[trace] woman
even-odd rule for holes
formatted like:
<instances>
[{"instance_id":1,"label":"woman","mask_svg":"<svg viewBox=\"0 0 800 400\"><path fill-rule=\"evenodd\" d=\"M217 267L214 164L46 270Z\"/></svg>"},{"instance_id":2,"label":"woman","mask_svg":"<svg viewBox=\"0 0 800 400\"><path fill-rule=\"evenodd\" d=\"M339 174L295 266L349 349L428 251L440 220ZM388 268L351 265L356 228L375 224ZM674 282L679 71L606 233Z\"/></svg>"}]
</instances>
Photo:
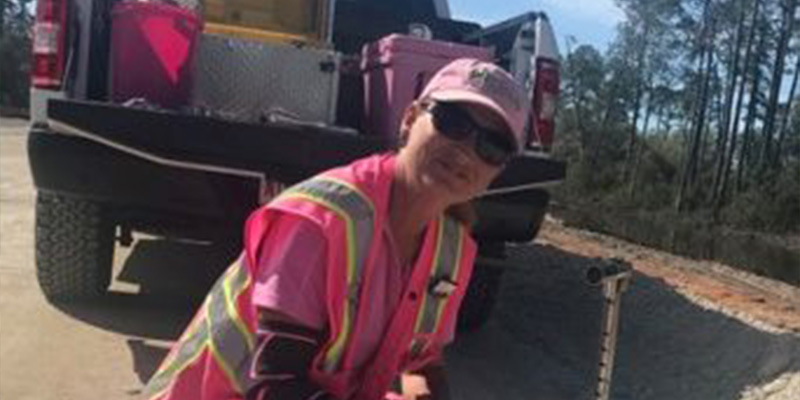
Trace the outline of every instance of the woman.
<instances>
[{"instance_id":1,"label":"woman","mask_svg":"<svg viewBox=\"0 0 800 400\"><path fill-rule=\"evenodd\" d=\"M400 374L406 397L448 399L440 352L452 340L457 310L464 296L475 256L475 246L468 234L469 214L464 204L487 188L507 161L523 147L527 100L521 87L499 66L464 58L447 65L432 78L420 97L406 111L400 129L401 148L395 153L372 156L324 173L292 187L250 217L245 228L245 250L241 259L223 275L182 337L144 390L151 399L266 399L277 400L334 399L377 400L385 397Z\"/></svg>"}]
</instances>

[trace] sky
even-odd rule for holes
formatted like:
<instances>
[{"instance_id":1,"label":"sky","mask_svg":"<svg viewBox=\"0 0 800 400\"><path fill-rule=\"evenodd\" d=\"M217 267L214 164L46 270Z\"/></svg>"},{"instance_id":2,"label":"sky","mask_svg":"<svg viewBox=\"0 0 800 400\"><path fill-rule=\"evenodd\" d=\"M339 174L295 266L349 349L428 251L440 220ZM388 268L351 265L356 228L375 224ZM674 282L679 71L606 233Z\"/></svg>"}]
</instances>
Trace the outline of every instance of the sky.
<instances>
[{"instance_id":1,"label":"sky","mask_svg":"<svg viewBox=\"0 0 800 400\"><path fill-rule=\"evenodd\" d=\"M559 49L564 56L566 50L566 40L567 36L573 36L578 44L591 44L603 53L614 38L617 23L623 19L623 12L615 5L613 0L448 0L453 18L473 21L486 25L501 21L529 11L543 11L548 15L558 40Z\"/></svg>"}]
</instances>

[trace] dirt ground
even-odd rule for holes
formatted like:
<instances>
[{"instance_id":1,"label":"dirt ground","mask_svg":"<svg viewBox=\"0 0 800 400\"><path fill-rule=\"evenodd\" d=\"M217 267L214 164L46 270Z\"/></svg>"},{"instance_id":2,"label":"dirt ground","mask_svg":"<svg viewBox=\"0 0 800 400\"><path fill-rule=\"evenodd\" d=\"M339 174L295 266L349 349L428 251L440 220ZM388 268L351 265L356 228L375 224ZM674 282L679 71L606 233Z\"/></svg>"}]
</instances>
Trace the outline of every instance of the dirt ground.
<instances>
[{"instance_id":1,"label":"dirt ground","mask_svg":"<svg viewBox=\"0 0 800 400\"><path fill-rule=\"evenodd\" d=\"M636 270L633 283L624 296L612 399L700 400L721 399L800 400L800 289L733 270L718 264L688 260L607 237L567 228L551 219L535 244L511 248L512 267L505 274L495 313L487 326L477 332L460 336L447 353L454 400L515 399L591 399L595 379L602 298L599 289L583 283L584 270L599 257L621 257L631 262ZM79 305L50 305L41 294L35 280L33 234L35 196L26 160L24 122L0 118L0 399L35 399L138 398L140 390L186 322L214 276L226 263L226 257L196 243L170 243L140 236L131 248L117 248L115 255L115 280L110 294L99 302Z\"/></svg>"}]
</instances>

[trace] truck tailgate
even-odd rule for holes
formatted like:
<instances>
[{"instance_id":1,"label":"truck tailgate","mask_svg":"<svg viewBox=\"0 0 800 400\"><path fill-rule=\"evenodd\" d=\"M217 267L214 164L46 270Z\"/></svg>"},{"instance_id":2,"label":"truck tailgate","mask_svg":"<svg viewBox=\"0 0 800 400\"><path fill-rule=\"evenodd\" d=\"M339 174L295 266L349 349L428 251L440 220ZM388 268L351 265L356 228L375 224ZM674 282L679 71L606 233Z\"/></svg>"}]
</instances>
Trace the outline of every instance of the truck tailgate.
<instances>
[{"instance_id":1,"label":"truck tailgate","mask_svg":"<svg viewBox=\"0 0 800 400\"><path fill-rule=\"evenodd\" d=\"M200 115L190 115L170 111L133 108L104 103L70 100L50 100L48 110L49 120L53 129L61 133L73 134L138 155L151 156L155 159L181 162L203 167L241 170L264 174L270 178L289 183L298 181L318 172L388 148L388 143L380 138L344 133L342 129L305 124L281 123L248 124ZM566 165L562 162L540 157L524 156L515 158L492 185L492 189L502 190L517 186L532 186L564 180Z\"/></svg>"}]
</instances>

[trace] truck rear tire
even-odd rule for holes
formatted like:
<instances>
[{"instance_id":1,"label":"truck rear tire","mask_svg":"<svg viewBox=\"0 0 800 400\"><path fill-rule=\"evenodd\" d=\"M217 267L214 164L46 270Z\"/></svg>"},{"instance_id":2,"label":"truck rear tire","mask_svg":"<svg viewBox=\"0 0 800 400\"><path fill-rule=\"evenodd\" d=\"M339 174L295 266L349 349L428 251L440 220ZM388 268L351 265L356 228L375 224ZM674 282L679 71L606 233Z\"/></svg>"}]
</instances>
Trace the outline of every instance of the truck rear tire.
<instances>
[{"instance_id":1,"label":"truck rear tire","mask_svg":"<svg viewBox=\"0 0 800 400\"><path fill-rule=\"evenodd\" d=\"M459 311L457 326L458 332L470 332L478 330L487 323L492 314L501 285L502 276L505 271L502 267L488 263L482 262L479 258L475 263L468 288ZM505 243L482 243L479 248L480 257L484 258L501 260L505 258Z\"/></svg>"},{"instance_id":2,"label":"truck rear tire","mask_svg":"<svg viewBox=\"0 0 800 400\"><path fill-rule=\"evenodd\" d=\"M71 301L88 299L99 296L106 292L111 280L114 246L114 224L107 216L102 206L93 201L44 192L39 192L37 196L35 242L36 240L36 266L38 282L47 299L51 301Z\"/></svg>"}]
</instances>

